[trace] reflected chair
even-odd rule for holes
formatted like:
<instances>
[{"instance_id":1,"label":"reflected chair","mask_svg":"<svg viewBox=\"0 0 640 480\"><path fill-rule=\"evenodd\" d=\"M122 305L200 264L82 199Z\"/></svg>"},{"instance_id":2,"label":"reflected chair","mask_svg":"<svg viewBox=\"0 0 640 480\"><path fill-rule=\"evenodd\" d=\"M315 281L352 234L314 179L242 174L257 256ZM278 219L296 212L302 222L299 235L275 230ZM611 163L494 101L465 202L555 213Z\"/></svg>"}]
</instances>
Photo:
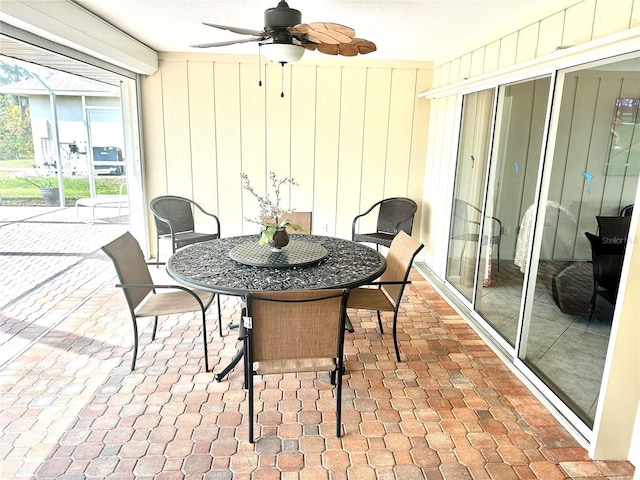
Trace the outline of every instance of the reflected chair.
<instances>
[{"instance_id":1,"label":"reflected chair","mask_svg":"<svg viewBox=\"0 0 640 480\"><path fill-rule=\"evenodd\" d=\"M116 286L122 288L127 302L133 323L134 337L134 345L131 371L135 369L139 340L137 319L145 317L155 317L151 340L155 340L158 324L158 316L163 315L170 315L191 312L201 312L205 365L205 369L209 372L206 325L206 311L213 301L216 295L211 293L190 289L177 285L170 285L154 284L142 251L137 240L128 231L126 233L101 248L113 262L120 282ZM221 323L220 305L218 299L218 327L222 333ZM166 293L156 293L162 289L171 290Z\"/></svg>"},{"instance_id":2,"label":"reflected chair","mask_svg":"<svg viewBox=\"0 0 640 480\"><path fill-rule=\"evenodd\" d=\"M336 436L341 437L341 414L342 376L344 372L343 351L347 289L264 292L249 293L246 299L247 316L243 316L243 325L246 330L244 338L245 362L245 380L248 392L249 440L253 444L254 404L253 377L257 375L279 374L301 372L330 372L331 383L336 385Z\"/></svg>"},{"instance_id":3,"label":"reflected chair","mask_svg":"<svg viewBox=\"0 0 640 480\"><path fill-rule=\"evenodd\" d=\"M477 243L480 237L480 228L482 211L478 208L460 199L455 199L454 214L454 221L451 238L454 240L463 240L463 244L460 256L460 268L462 268L464 253L468 242ZM495 247L497 259L497 270L500 271L500 248L503 229L502 223L498 218L491 216L487 216L485 222L485 228L487 228L486 220L491 221L489 228L491 229L488 235L482 234L482 245L488 245Z\"/></svg>"},{"instance_id":4,"label":"reflected chair","mask_svg":"<svg viewBox=\"0 0 640 480\"><path fill-rule=\"evenodd\" d=\"M377 281L372 282L367 286L351 290L347 304L348 308L359 309L376 310L380 332L383 333L381 311L393 311L393 339L397 361L400 362L400 356L397 338L397 318L405 286L410 283L408 279L414 258L424 246L403 231L400 231L393 241L388 252L386 270Z\"/></svg>"},{"instance_id":5,"label":"reflected chair","mask_svg":"<svg viewBox=\"0 0 640 480\"><path fill-rule=\"evenodd\" d=\"M401 197L394 197L381 200L373 205L365 212L356 216L353 220L352 225L352 240L358 242L375 243L377 248L381 245L389 248L393 239L400 231L404 231L409 235L411 235L414 217L417 210L417 204L412 199ZM358 225L361 220L375 210L377 208L377 216L376 231L371 233L358 233L357 230Z\"/></svg>"},{"instance_id":6,"label":"reflected chair","mask_svg":"<svg viewBox=\"0 0 640 480\"><path fill-rule=\"evenodd\" d=\"M611 217L597 216L598 226L598 236L586 231L585 235L590 243L592 255L593 281L593 291L591 299L591 309L590 318L594 313L598 294L612 304L615 304L619 287L631 216Z\"/></svg>"},{"instance_id":7,"label":"reflected chair","mask_svg":"<svg viewBox=\"0 0 640 480\"><path fill-rule=\"evenodd\" d=\"M153 199L150 203L150 208L154 216L156 228L156 264L159 264L159 247L161 238L169 238L171 241L173 254L179 248L196 243L220 238L220 223L217 216L206 211L194 201L183 197L175 196L161 196ZM216 233L199 233L195 231L194 216L194 207L207 216L212 218L216 226Z\"/></svg>"},{"instance_id":8,"label":"reflected chair","mask_svg":"<svg viewBox=\"0 0 640 480\"><path fill-rule=\"evenodd\" d=\"M619 215L623 217L627 216L631 216L633 212L633 207L634 207L633 203L622 208Z\"/></svg>"}]
</instances>

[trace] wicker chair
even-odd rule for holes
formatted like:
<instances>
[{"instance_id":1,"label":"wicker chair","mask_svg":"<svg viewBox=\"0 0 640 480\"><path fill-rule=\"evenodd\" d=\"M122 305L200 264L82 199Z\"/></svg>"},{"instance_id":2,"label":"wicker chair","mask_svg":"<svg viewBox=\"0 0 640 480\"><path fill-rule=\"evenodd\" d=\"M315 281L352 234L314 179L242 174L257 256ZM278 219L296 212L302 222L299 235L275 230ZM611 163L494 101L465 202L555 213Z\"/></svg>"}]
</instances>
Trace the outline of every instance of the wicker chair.
<instances>
[{"instance_id":1,"label":"wicker chair","mask_svg":"<svg viewBox=\"0 0 640 480\"><path fill-rule=\"evenodd\" d=\"M135 369L139 339L137 319L145 317L155 317L152 336L153 341L156 335L159 316L191 312L201 312L205 363L205 369L209 372L206 325L206 311L213 301L216 295L211 293L195 290L191 290L183 286L154 284L152 279L142 251L137 241L130 233L126 233L101 248L113 261L120 283L115 286L122 288L128 305L133 323L134 337L134 346L131 370ZM218 300L218 325L221 333L221 326L220 305ZM173 291L160 294L155 293L160 289L169 289Z\"/></svg>"},{"instance_id":2,"label":"wicker chair","mask_svg":"<svg viewBox=\"0 0 640 480\"><path fill-rule=\"evenodd\" d=\"M161 238L170 238L173 252L182 247L199 242L220 238L220 223L217 216L206 211L195 202L187 198L176 196L161 196L153 199L150 203L150 208L154 216L156 228L156 264L159 264L159 247ZM212 218L217 228L215 233L199 233L195 231L193 211L194 207L198 209L204 214Z\"/></svg>"},{"instance_id":3,"label":"wicker chair","mask_svg":"<svg viewBox=\"0 0 640 480\"><path fill-rule=\"evenodd\" d=\"M243 317L243 323L247 333L244 337L245 365L245 379L248 391L249 441L253 443L254 402L253 375L259 375L326 371L330 372L331 383L336 385L336 436L341 437L341 412L342 376L344 372L343 353L346 302L348 291L340 289L329 290L287 291L251 293L247 295L247 316Z\"/></svg>"},{"instance_id":4,"label":"wicker chair","mask_svg":"<svg viewBox=\"0 0 640 480\"><path fill-rule=\"evenodd\" d=\"M417 210L417 204L412 199L401 197L395 197L382 200L376 203L363 213L356 216L352 223L352 240L358 242L375 243L377 248L381 245L386 247L390 247L392 240L401 230L411 236L414 216ZM377 208L378 213L376 231L369 233L358 233L357 231L359 220L372 212Z\"/></svg>"},{"instance_id":5,"label":"wicker chair","mask_svg":"<svg viewBox=\"0 0 640 480\"><path fill-rule=\"evenodd\" d=\"M397 316L405 286L410 283L408 279L414 258L424 245L418 242L403 231L400 231L391 244L387 258L387 266L385 271L377 281L371 283L369 287L362 287L351 290L347 304L348 308L359 309L376 310L381 335L383 332L381 311L393 311L393 338L397 361L401 361L397 339Z\"/></svg>"}]
</instances>

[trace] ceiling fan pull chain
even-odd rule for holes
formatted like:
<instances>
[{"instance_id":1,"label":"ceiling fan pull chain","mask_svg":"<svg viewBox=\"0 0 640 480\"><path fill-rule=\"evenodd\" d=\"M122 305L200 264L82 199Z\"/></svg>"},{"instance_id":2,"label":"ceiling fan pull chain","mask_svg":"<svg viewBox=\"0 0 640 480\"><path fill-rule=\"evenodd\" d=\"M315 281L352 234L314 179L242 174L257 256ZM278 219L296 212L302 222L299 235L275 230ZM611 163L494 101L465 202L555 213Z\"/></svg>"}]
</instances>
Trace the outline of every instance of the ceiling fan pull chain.
<instances>
[{"instance_id":1,"label":"ceiling fan pull chain","mask_svg":"<svg viewBox=\"0 0 640 480\"><path fill-rule=\"evenodd\" d=\"M258 84L260 88L262 85L262 72L261 57L262 59L261 50L261 44L258 44L259 54L258 53L259 61L259 80Z\"/></svg>"},{"instance_id":2,"label":"ceiling fan pull chain","mask_svg":"<svg viewBox=\"0 0 640 480\"><path fill-rule=\"evenodd\" d=\"M285 62L281 62L281 94L281 98L284 98L284 72Z\"/></svg>"}]
</instances>

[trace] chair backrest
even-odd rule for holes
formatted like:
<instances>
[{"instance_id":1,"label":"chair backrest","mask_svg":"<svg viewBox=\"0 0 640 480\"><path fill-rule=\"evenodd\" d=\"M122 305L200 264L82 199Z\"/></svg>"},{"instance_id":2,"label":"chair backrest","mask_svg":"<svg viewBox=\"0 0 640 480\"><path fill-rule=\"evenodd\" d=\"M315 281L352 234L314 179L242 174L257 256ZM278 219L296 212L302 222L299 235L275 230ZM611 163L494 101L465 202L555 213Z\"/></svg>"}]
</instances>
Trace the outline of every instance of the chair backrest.
<instances>
[{"instance_id":1,"label":"chair backrest","mask_svg":"<svg viewBox=\"0 0 640 480\"><path fill-rule=\"evenodd\" d=\"M401 197L395 197L382 200L380 203L377 224L377 231L389 234L396 234L396 227L410 235L411 235L414 216L417 210L417 204L412 199Z\"/></svg>"},{"instance_id":2,"label":"chair backrest","mask_svg":"<svg viewBox=\"0 0 640 480\"><path fill-rule=\"evenodd\" d=\"M614 244L622 246L624 248L626 246L630 225L631 216L597 216L596 218L598 225L598 236L602 238L604 242L614 245Z\"/></svg>"},{"instance_id":3,"label":"chair backrest","mask_svg":"<svg viewBox=\"0 0 640 480\"><path fill-rule=\"evenodd\" d=\"M620 216L631 216L633 212L633 207L634 207L633 203L622 208L620 212Z\"/></svg>"},{"instance_id":4,"label":"chair backrest","mask_svg":"<svg viewBox=\"0 0 640 480\"><path fill-rule=\"evenodd\" d=\"M193 201L180 196L161 196L153 199L150 203L150 208L154 216L157 231L159 235L165 235L170 234L172 228L174 233L194 231Z\"/></svg>"},{"instance_id":5,"label":"chair backrest","mask_svg":"<svg viewBox=\"0 0 640 480\"><path fill-rule=\"evenodd\" d=\"M144 258L144 255L137 240L128 231L108 244L103 246L102 249L113 262L120 282L122 284L145 284L149 285L153 283L149 270ZM131 311L134 310L153 288L123 288L124 294Z\"/></svg>"},{"instance_id":6,"label":"chair backrest","mask_svg":"<svg viewBox=\"0 0 640 480\"><path fill-rule=\"evenodd\" d=\"M417 254L424 246L403 231L394 237L387 256L387 266L379 281L384 282L406 282L408 278L414 258ZM405 285L404 284L392 285L383 285L382 287L393 301L397 305L401 300Z\"/></svg>"},{"instance_id":7,"label":"chair backrest","mask_svg":"<svg viewBox=\"0 0 640 480\"><path fill-rule=\"evenodd\" d=\"M347 292L342 289L322 290L259 292L250 293L247 297L247 313L252 319L250 359L255 362L278 360L293 360L317 358L342 358Z\"/></svg>"}]
</instances>

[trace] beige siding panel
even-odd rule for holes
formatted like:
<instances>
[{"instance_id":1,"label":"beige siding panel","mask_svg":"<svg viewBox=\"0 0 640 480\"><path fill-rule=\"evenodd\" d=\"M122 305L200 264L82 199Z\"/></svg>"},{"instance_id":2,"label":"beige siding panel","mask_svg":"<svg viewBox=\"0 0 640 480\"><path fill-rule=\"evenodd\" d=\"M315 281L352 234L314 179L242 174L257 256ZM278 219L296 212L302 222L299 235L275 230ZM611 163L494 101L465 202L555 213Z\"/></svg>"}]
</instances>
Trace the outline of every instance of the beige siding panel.
<instances>
[{"instance_id":1,"label":"beige siding panel","mask_svg":"<svg viewBox=\"0 0 640 480\"><path fill-rule=\"evenodd\" d=\"M150 200L166 193L166 179L164 137L164 117L162 113L162 70L160 69L156 74L143 78L141 88L141 115L145 120L143 124L145 135L143 136L144 146L142 163L144 167L144 179L146 196L145 201L147 208ZM155 226L149 209L146 214L149 219L148 226L149 239L155 239ZM150 255L156 257L156 241L150 241Z\"/></svg>"},{"instance_id":2,"label":"beige siding panel","mask_svg":"<svg viewBox=\"0 0 640 480\"><path fill-rule=\"evenodd\" d=\"M469 63L465 63L466 70L463 73L462 68L462 58L457 58L451 62L450 77L450 81L460 81L464 79L465 75L468 75Z\"/></svg>"},{"instance_id":3,"label":"beige siding panel","mask_svg":"<svg viewBox=\"0 0 640 480\"><path fill-rule=\"evenodd\" d=\"M242 202L242 189L239 177L241 169L242 151L241 144L240 91L239 64L214 63L214 81L216 113L215 111L217 156L218 162L218 196L225 205L220 211L220 219L225 237L242 234L242 224L237 220L243 217Z\"/></svg>"},{"instance_id":4,"label":"beige siding panel","mask_svg":"<svg viewBox=\"0 0 640 480\"><path fill-rule=\"evenodd\" d=\"M267 169L267 160L265 156L265 105L266 89L264 80L262 86L258 85L259 73L256 65L250 64L240 64L240 88L239 92L240 112L240 133L241 155L231 163L235 166L231 171L234 176L237 164L240 171L248 175L252 185L259 194L263 195L267 193L265 181ZM256 199L245 190L242 190L242 206L243 218L259 220L259 207ZM254 234L260 231L259 225L245 220L242 225L242 234ZM239 172L237 177L231 176L225 181L235 184L240 182Z\"/></svg>"},{"instance_id":5,"label":"beige siding panel","mask_svg":"<svg viewBox=\"0 0 640 480\"><path fill-rule=\"evenodd\" d=\"M439 275L444 278L448 240L445 232L449 231L450 208L450 200L443 203L443 199L451 199L451 193L457 148L457 142L454 136L457 132L451 126L459 123L460 107L460 98L454 95L431 101L431 112L429 125L430 137L434 142L429 142L424 178L424 187L420 225L420 239L425 245L425 263Z\"/></svg>"},{"instance_id":6,"label":"beige siding panel","mask_svg":"<svg viewBox=\"0 0 640 480\"><path fill-rule=\"evenodd\" d=\"M460 58L460 66L459 71L457 76L457 80L463 80L469 78L471 73L471 69L472 55L471 53L465 55Z\"/></svg>"},{"instance_id":7,"label":"beige siding panel","mask_svg":"<svg viewBox=\"0 0 640 480\"><path fill-rule=\"evenodd\" d=\"M166 157L168 193L172 195L178 195L192 198L193 193L189 112L188 93L187 73L186 62L166 62L163 71L163 90L165 125Z\"/></svg>"},{"instance_id":8,"label":"beige siding panel","mask_svg":"<svg viewBox=\"0 0 640 480\"><path fill-rule=\"evenodd\" d=\"M428 99L417 98L414 103L411 146L407 196L415 201L418 205L418 209L414 222L414 230L416 238L420 237L419 233L421 229L422 209L422 201L425 167L425 161L427 149L427 126L429 122L431 103ZM417 70L415 92L421 92L430 88L432 81L432 73L424 70Z\"/></svg>"},{"instance_id":9,"label":"beige siding panel","mask_svg":"<svg viewBox=\"0 0 640 480\"><path fill-rule=\"evenodd\" d=\"M217 188L212 188L218 184L217 171L215 132L216 131L213 71L213 64L200 62L188 62L188 96L191 131L191 139L193 174L193 199L207 211L218 214L219 200L217 196ZM208 217L197 217L196 220L201 227Z\"/></svg>"},{"instance_id":10,"label":"beige siding panel","mask_svg":"<svg viewBox=\"0 0 640 480\"><path fill-rule=\"evenodd\" d=\"M501 39L500 49L499 68L503 68L514 65L516 59L518 34L515 32Z\"/></svg>"},{"instance_id":11,"label":"beige siding panel","mask_svg":"<svg viewBox=\"0 0 640 480\"><path fill-rule=\"evenodd\" d=\"M520 30L518 36L518 44L516 56L516 62L518 63L527 61L535 58L538 41L539 31L539 25L537 22L529 26Z\"/></svg>"},{"instance_id":12,"label":"beige siding panel","mask_svg":"<svg viewBox=\"0 0 640 480\"><path fill-rule=\"evenodd\" d=\"M360 207L362 212L384 197L385 166L387 155L387 144L389 124L389 108L391 84L391 71L387 69L373 68L368 70L364 134L364 150L363 154Z\"/></svg>"},{"instance_id":13,"label":"beige siding panel","mask_svg":"<svg viewBox=\"0 0 640 480\"><path fill-rule=\"evenodd\" d=\"M385 174L384 197L407 196L408 190L412 133L412 127L416 90L416 72L412 69L394 69L392 73L390 98L389 125Z\"/></svg>"},{"instance_id":14,"label":"beige siding panel","mask_svg":"<svg viewBox=\"0 0 640 480\"><path fill-rule=\"evenodd\" d=\"M500 48L500 41L495 41L487 46L485 52L485 56L483 68L483 73L487 73L492 72L498 69L499 62Z\"/></svg>"},{"instance_id":15,"label":"beige siding panel","mask_svg":"<svg viewBox=\"0 0 640 480\"><path fill-rule=\"evenodd\" d=\"M567 9L566 13L562 45L567 46L571 46L590 41L592 38L596 0L586 0Z\"/></svg>"},{"instance_id":16,"label":"beige siding panel","mask_svg":"<svg viewBox=\"0 0 640 480\"><path fill-rule=\"evenodd\" d=\"M565 12L563 11L543 19L540 23L540 32L538 37L537 56L543 56L555 50L562 45L563 31Z\"/></svg>"},{"instance_id":17,"label":"beige siding panel","mask_svg":"<svg viewBox=\"0 0 640 480\"><path fill-rule=\"evenodd\" d=\"M484 69L485 47L483 47L473 51L471 58L470 72L470 76L477 76L482 74Z\"/></svg>"},{"instance_id":18,"label":"beige siding panel","mask_svg":"<svg viewBox=\"0 0 640 480\"><path fill-rule=\"evenodd\" d=\"M452 69L451 71L452 64L450 63L446 63L448 64L443 65L440 70L441 71L440 76L440 84L438 85L445 85L454 81L453 79L452 81L452 76L457 76L458 71L454 74L452 74Z\"/></svg>"},{"instance_id":19,"label":"beige siding panel","mask_svg":"<svg viewBox=\"0 0 640 480\"><path fill-rule=\"evenodd\" d=\"M442 66L438 66L434 68L433 73L433 87L435 87L443 85L444 83L442 80L442 75L443 69L446 67ZM447 64L445 65L449 65L451 64Z\"/></svg>"},{"instance_id":20,"label":"beige siding panel","mask_svg":"<svg viewBox=\"0 0 640 480\"><path fill-rule=\"evenodd\" d=\"M313 211L315 155L316 94L316 77L317 67L297 65L292 70L291 103L291 176L298 182L299 186L292 189L291 196L291 207L299 211ZM312 215L312 233L318 232L315 220Z\"/></svg>"},{"instance_id":21,"label":"beige siding panel","mask_svg":"<svg viewBox=\"0 0 640 480\"><path fill-rule=\"evenodd\" d=\"M640 26L640 2L638 1L634 1L633 4L630 21L630 28Z\"/></svg>"},{"instance_id":22,"label":"beige siding panel","mask_svg":"<svg viewBox=\"0 0 640 480\"><path fill-rule=\"evenodd\" d=\"M333 219L335 219L337 206L337 186L340 124L341 69L337 67L326 67L318 70L318 78L316 86L318 104L323 106L316 111L316 124L315 157L316 163L314 187L314 217L313 221L320 225L329 225L328 235L334 235L335 231Z\"/></svg>"},{"instance_id":23,"label":"beige siding panel","mask_svg":"<svg viewBox=\"0 0 640 480\"><path fill-rule=\"evenodd\" d=\"M278 177L290 176L290 168L291 120L290 116L291 96L291 72L294 67L290 65L283 66L276 63L266 63L266 86L265 90L266 118L266 152L267 170L275 172ZM289 207L289 190L283 191L282 206Z\"/></svg>"},{"instance_id":24,"label":"beige siding panel","mask_svg":"<svg viewBox=\"0 0 640 480\"><path fill-rule=\"evenodd\" d=\"M629 20L632 11L634 0L598 0L595 11L592 39L599 38L629 28ZM610 15L613 10L616 15Z\"/></svg>"},{"instance_id":25,"label":"beige siding panel","mask_svg":"<svg viewBox=\"0 0 640 480\"><path fill-rule=\"evenodd\" d=\"M344 67L342 77L342 84L340 130L339 163L338 176L338 194L335 231L337 236L344 238L351 238L351 227L353 219L360 211L359 205L362 168L365 115L366 104L365 99L367 80L367 70L363 68L356 68ZM324 233L324 226L320 225L320 234Z\"/></svg>"}]
</instances>

